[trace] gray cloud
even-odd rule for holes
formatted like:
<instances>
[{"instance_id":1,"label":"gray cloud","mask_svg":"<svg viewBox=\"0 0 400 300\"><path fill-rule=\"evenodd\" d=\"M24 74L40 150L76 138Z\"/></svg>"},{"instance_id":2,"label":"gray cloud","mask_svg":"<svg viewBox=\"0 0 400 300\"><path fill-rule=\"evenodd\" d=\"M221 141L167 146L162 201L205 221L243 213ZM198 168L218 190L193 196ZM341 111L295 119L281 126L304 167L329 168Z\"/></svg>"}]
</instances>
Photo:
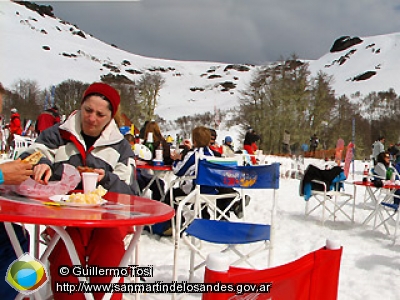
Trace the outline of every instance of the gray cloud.
<instances>
[{"instance_id":1,"label":"gray cloud","mask_svg":"<svg viewBox=\"0 0 400 300\"><path fill-rule=\"evenodd\" d=\"M144 0L143 1L107 2L36 2L41 4L52 5L56 16L77 25L83 30L110 44L115 44L120 48L136 54L167 59L217 61L231 63L251 63L258 64L287 57L294 53L302 59L316 59L328 52L335 39L343 35L360 36L369 36L396 32L400 28L399 5L393 0L358 0L350 1L338 0L332 1L310 0L294 1L280 0Z\"/></svg>"}]
</instances>

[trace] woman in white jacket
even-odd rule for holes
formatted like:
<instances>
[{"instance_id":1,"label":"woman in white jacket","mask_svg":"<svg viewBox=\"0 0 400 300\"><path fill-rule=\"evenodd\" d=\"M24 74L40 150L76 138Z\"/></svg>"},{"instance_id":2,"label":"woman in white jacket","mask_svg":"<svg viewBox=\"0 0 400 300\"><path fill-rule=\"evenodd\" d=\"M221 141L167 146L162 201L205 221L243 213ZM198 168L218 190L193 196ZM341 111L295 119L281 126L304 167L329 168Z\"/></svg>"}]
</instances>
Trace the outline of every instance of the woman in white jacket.
<instances>
[{"instance_id":1,"label":"woman in white jacket","mask_svg":"<svg viewBox=\"0 0 400 300\"><path fill-rule=\"evenodd\" d=\"M109 85L102 83L94 83L85 91L82 100L80 110L73 112L63 124L57 124L41 132L33 145L29 148L29 152L39 150L45 155L34 168L34 180L46 184L51 180L60 180L65 162L76 167L85 166L92 168L94 172L99 174L98 181L104 188L110 191L126 194L138 194L134 176L134 154L129 143L120 132L114 118L120 103L120 97L117 91ZM123 240L127 232L127 228L86 228L68 227L67 230L74 244L82 264L95 265L102 267L114 267L118 265L125 251ZM78 285L78 280L76 276L61 277L58 271L59 267L63 265L72 266L70 258L63 242L58 242L49 258L52 287L58 282L67 281ZM69 294L65 293L57 293L53 289L54 299L85 299L84 295L80 293ZM91 283L109 283L112 276L91 277ZM115 293L111 299L122 299L122 294ZM94 293L95 299L100 299L104 293ZM26 151L21 157L29 155ZM80 184L77 189L81 188Z\"/></svg>"}]
</instances>

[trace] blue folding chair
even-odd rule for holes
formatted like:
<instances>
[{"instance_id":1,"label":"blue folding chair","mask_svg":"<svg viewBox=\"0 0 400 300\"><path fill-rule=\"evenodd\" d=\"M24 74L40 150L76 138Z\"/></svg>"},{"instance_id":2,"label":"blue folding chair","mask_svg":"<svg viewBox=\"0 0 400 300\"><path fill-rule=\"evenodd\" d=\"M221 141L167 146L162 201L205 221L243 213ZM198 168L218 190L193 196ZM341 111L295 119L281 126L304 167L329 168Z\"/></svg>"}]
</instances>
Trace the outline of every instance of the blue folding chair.
<instances>
[{"instance_id":1,"label":"blue folding chair","mask_svg":"<svg viewBox=\"0 0 400 300\"><path fill-rule=\"evenodd\" d=\"M196 189L184 199L180 201L176 215L176 224L173 280L177 280L177 271L178 267L177 263L180 244L181 239L189 246L191 252L190 261L189 281L192 281L195 271L204 266L207 254L201 251L201 241L205 241L211 243L225 245L221 252L231 251L239 257L230 264L235 265L245 262L253 268L256 268L249 260L253 255L265 249L269 249L268 265L270 265L272 259L273 239L273 220L275 212L276 192L279 187L279 163L275 163L270 165L250 166L241 166L223 165L211 162L201 158L197 163ZM271 224L259 224L205 219L201 219L200 202L200 185L220 187L224 187L252 189L273 189L273 199L271 213ZM180 232L182 210L189 201L193 201L194 197L196 204L194 210L195 218L188 226L185 231ZM242 253L244 249L238 249L237 245L242 245L256 242L261 242L261 246L251 248L249 253ZM195 265L195 259L197 255L201 257L201 262Z\"/></svg>"}]
</instances>

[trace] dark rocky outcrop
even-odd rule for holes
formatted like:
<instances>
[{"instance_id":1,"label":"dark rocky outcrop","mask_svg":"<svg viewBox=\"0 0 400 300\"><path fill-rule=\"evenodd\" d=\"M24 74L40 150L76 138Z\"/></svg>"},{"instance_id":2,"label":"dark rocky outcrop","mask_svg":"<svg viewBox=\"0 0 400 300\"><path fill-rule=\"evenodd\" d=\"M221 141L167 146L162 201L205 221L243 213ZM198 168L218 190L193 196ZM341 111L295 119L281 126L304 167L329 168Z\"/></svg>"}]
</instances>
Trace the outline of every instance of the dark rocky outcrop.
<instances>
[{"instance_id":1,"label":"dark rocky outcrop","mask_svg":"<svg viewBox=\"0 0 400 300\"><path fill-rule=\"evenodd\" d=\"M81 37L86 39L86 37L84 33L80 30L78 31L73 31L72 34L77 35Z\"/></svg>"},{"instance_id":2,"label":"dark rocky outcrop","mask_svg":"<svg viewBox=\"0 0 400 300\"><path fill-rule=\"evenodd\" d=\"M330 50L331 54L333 52L339 52L348 49L348 48L361 43L364 41L358 37L354 37L352 38L349 36L342 36L336 40Z\"/></svg>"},{"instance_id":3,"label":"dark rocky outcrop","mask_svg":"<svg viewBox=\"0 0 400 300\"><path fill-rule=\"evenodd\" d=\"M109 63L105 63L101 66L108 68L110 71L114 72L119 73L120 71L118 67L113 65Z\"/></svg>"},{"instance_id":4,"label":"dark rocky outcrop","mask_svg":"<svg viewBox=\"0 0 400 300\"><path fill-rule=\"evenodd\" d=\"M173 67L152 67L147 69L149 70L147 71L154 72L161 72L163 73L171 71L175 71L175 68Z\"/></svg>"},{"instance_id":5,"label":"dark rocky outcrop","mask_svg":"<svg viewBox=\"0 0 400 300\"><path fill-rule=\"evenodd\" d=\"M250 70L250 68L246 66L242 65L227 65L224 70L225 72L232 69L238 71L242 72L246 72Z\"/></svg>"},{"instance_id":6,"label":"dark rocky outcrop","mask_svg":"<svg viewBox=\"0 0 400 300\"><path fill-rule=\"evenodd\" d=\"M199 87L190 87L190 91L194 92L197 91L203 91L206 89Z\"/></svg>"},{"instance_id":7,"label":"dark rocky outcrop","mask_svg":"<svg viewBox=\"0 0 400 300\"><path fill-rule=\"evenodd\" d=\"M135 74L139 75L143 74L143 72L133 69L126 69L125 71L131 74L134 74L135 76Z\"/></svg>"},{"instance_id":8,"label":"dark rocky outcrop","mask_svg":"<svg viewBox=\"0 0 400 300\"><path fill-rule=\"evenodd\" d=\"M213 74L209 76L208 75L208 79L212 79L221 78L222 76L221 75Z\"/></svg>"},{"instance_id":9,"label":"dark rocky outcrop","mask_svg":"<svg viewBox=\"0 0 400 300\"><path fill-rule=\"evenodd\" d=\"M352 80L353 81L357 81L366 80L377 74L377 72L375 71L367 71L363 73L354 77Z\"/></svg>"},{"instance_id":10,"label":"dark rocky outcrop","mask_svg":"<svg viewBox=\"0 0 400 300\"><path fill-rule=\"evenodd\" d=\"M35 11L41 15L42 16L46 15L54 18L53 7L50 5L39 5L35 3L28 1L13 1L16 3L24 6L31 10Z\"/></svg>"},{"instance_id":11,"label":"dark rocky outcrop","mask_svg":"<svg viewBox=\"0 0 400 300\"><path fill-rule=\"evenodd\" d=\"M78 56L72 53L71 54L69 53L63 52L62 55L66 57L75 58Z\"/></svg>"},{"instance_id":12,"label":"dark rocky outcrop","mask_svg":"<svg viewBox=\"0 0 400 300\"><path fill-rule=\"evenodd\" d=\"M226 81L222 83L219 84L224 88L221 90L222 92L229 91L230 89L234 89L236 86L236 84L230 81Z\"/></svg>"}]
</instances>

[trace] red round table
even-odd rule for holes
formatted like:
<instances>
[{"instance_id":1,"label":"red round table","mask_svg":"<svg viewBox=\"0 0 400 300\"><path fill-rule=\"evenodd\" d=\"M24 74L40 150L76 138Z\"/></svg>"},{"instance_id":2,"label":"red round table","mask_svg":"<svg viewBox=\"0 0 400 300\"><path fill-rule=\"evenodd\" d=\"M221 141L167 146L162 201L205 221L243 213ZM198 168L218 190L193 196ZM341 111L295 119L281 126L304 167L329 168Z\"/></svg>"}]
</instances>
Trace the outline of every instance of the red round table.
<instances>
[{"instance_id":1,"label":"red round table","mask_svg":"<svg viewBox=\"0 0 400 300\"><path fill-rule=\"evenodd\" d=\"M145 195L146 193L150 188L154 181L156 183L161 195L161 197L160 201L164 201L165 197L165 192L162 186L163 186L160 182L164 177L165 181L167 190L170 188L170 184L172 180L173 179L166 175L171 174L173 174L173 170L171 165L158 166L152 165L142 161L137 161L136 164L137 169L147 170L148 171L153 172L153 174L151 179L148 183L143 189L141 193L141 196Z\"/></svg>"},{"instance_id":2,"label":"red round table","mask_svg":"<svg viewBox=\"0 0 400 300\"><path fill-rule=\"evenodd\" d=\"M158 166L149 164L137 163L136 167L139 169L146 169L156 171L172 171L172 166L170 165Z\"/></svg>"},{"instance_id":3,"label":"red round table","mask_svg":"<svg viewBox=\"0 0 400 300\"><path fill-rule=\"evenodd\" d=\"M30 201L25 201L21 196L21 201L13 200L8 200L6 196L0 197L0 221L7 222L15 222L33 224L63 226L92 227L115 227L132 226L152 224L162 222L170 219L174 216L174 211L170 206L160 202L137 196L108 192L103 198L108 201L104 206L87 208L81 207L59 206L45 205L43 201L36 200Z\"/></svg>"},{"instance_id":4,"label":"red round table","mask_svg":"<svg viewBox=\"0 0 400 300\"><path fill-rule=\"evenodd\" d=\"M13 228L10 222L14 222L30 224L45 225L54 229L57 234L53 237L40 259L44 264L57 242L61 238L65 244L74 265L82 265L77 254L75 247L69 235L65 229L66 226L89 227L118 227L135 226L135 233L129 244L121 261L118 267L127 267L129 263L131 255L139 243L139 239L144 225L158 223L171 219L174 215L174 211L172 207L160 202L137 196L108 192L103 198L108 201L105 205L97 207L73 207L65 205L49 205L49 202L21 197L0 196L0 221L5 222L5 226L18 258L23 254ZM104 295L103 299L110 299L112 293L108 293ZM119 277L114 277L110 283L118 283ZM85 293L86 299L93 299L93 295ZM85 278L79 277L79 281L85 281ZM138 260L134 262L138 265Z\"/></svg>"}]
</instances>

